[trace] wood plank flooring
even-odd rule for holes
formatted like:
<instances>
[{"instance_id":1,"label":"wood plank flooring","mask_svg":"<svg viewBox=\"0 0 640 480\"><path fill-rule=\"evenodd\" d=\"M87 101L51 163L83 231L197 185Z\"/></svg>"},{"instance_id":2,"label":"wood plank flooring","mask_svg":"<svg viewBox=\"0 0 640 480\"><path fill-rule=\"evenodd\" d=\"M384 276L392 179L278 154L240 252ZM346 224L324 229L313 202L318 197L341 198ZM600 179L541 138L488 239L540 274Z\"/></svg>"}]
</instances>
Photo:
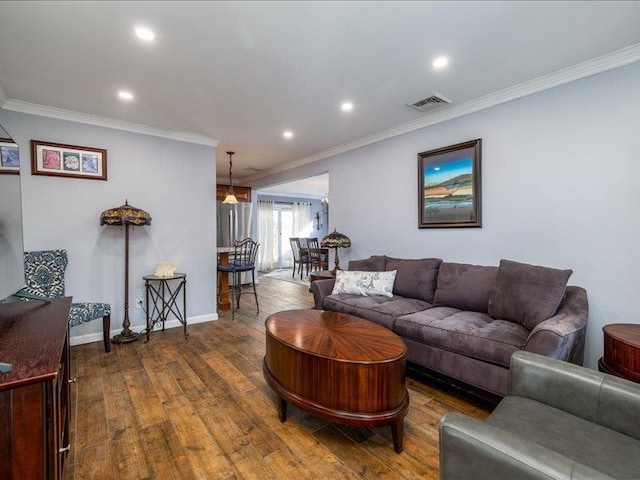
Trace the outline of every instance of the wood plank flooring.
<instances>
[{"instance_id":1,"label":"wood plank flooring","mask_svg":"<svg viewBox=\"0 0 640 480\"><path fill-rule=\"evenodd\" d=\"M143 341L113 346L110 354L105 354L101 342L71 347L72 373L78 380L72 387L71 450L67 459L66 480L92 479L317 479L438 478L438 423L445 412L455 410L481 418L488 416L487 410L415 380L407 379L411 405L405 421L404 451L400 455L394 452L389 428L364 429L340 426L317 419L290 405L286 423L279 423L275 397L262 376L262 363L265 347L264 321L271 313L287 309L312 307L313 299L306 286L262 277L258 287L261 314L256 314L253 295L244 296L233 323L228 312L222 312L218 321L188 326L189 338L184 340L181 327L153 333L148 344Z\"/></svg>"}]
</instances>

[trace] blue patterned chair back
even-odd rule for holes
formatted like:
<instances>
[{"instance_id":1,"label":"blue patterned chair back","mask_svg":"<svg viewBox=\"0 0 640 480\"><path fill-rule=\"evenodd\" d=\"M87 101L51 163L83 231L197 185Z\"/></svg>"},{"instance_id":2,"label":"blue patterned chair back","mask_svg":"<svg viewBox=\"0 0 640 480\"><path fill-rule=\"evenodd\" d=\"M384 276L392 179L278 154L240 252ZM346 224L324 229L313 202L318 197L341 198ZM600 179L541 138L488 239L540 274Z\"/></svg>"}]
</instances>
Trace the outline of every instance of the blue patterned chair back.
<instances>
[{"instance_id":1,"label":"blue patterned chair back","mask_svg":"<svg viewBox=\"0 0 640 480\"><path fill-rule=\"evenodd\" d=\"M44 251L33 251L24 253L25 277L26 286L23 291L35 295L48 298L56 298L65 296L65 279L64 274L68 263L67 250L46 250Z\"/></svg>"},{"instance_id":2,"label":"blue patterned chair back","mask_svg":"<svg viewBox=\"0 0 640 480\"><path fill-rule=\"evenodd\" d=\"M57 298L65 296L65 271L68 264L67 250L62 249L56 250L32 251L24 253L25 281L26 285L21 291L39 297L50 298ZM109 335L110 329L110 304L86 302L76 303L71 304L69 315L69 325L73 327L102 317L103 321L103 339L106 352L110 351Z\"/></svg>"}]
</instances>

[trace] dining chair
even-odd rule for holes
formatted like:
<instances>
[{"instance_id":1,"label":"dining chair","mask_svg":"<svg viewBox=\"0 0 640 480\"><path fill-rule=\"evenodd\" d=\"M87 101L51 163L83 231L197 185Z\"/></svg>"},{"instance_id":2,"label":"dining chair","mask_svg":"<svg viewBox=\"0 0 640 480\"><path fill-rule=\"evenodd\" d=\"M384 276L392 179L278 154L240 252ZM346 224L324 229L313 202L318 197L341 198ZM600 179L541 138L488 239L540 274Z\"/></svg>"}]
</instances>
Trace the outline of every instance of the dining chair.
<instances>
[{"instance_id":1,"label":"dining chair","mask_svg":"<svg viewBox=\"0 0 640 480\"><path fill-rule=\"evenodd\" d=\"M26 285L20 291L32 297L47 299L65 297L65 279L64 275L68 262L67 250L62 249L56 250L34 251L24 252L25 279ZM69 323L70 327L89 322L95 319L102 318L103 328L103 340L105 351L110 353L110 303L102 303L80 302L71 304L69 315Z\"/></svg>"},{"instance_id":2,"label":"dining chair","mask_svg":"<svg viewBox=\"0 0 640 480\"><path fill-rule=\"evenodd\" d=\"M328 270L328 250L324 249L321 249L318 241L317 237L315 238L306 238L307 250L312 270Z\"/></svg>"},{"instance_id":3,"label":"dining chair","mask_svg":"<svg viewBox=\"0 0 640 480\"><path fill-rule=\"evenodd\" d=\"M303 267L305 267L308 276L310 262L307 250L306 249L306 243L303 243L302 239L295 237L290 237L289 239L293 256L294 263L293 265L292 278L294 278L296 273L296 267L301 279L303 275Z\"/></svg>"},{"instance_id":4,"label":"dining chair","mask_svg":"<svg viewBox=\"0 0 640 480\"><path fill-rule=\"evenodd\" d=\"M228 264L224 265L218 264L217 270L221 273L231 274L231 279L229 287L231 309L233 321L235 318L235 310L240 308L240 298L243 293L253 293L256 301L257 313L259 313L259 306L255 280L255 262L259 245L261 245L250 238L246 238L240 241L236 241L233 252L230 256ZM251 271L252 281L252 292L243 292L241 274Z\"/></svg>"}]
</instances>

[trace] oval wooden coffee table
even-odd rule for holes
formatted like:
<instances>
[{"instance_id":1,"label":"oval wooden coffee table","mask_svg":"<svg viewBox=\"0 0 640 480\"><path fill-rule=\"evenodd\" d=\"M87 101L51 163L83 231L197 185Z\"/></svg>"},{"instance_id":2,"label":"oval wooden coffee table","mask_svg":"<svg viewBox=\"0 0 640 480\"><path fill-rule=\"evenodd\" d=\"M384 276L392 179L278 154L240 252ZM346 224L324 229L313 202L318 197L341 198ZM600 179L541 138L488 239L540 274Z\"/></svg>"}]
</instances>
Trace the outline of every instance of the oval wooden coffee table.
<instances>
[{"instance_id":1,"label":"oval wooden coffee table","mask_svg":"<svg viewBox=\"0 0 640 480\"><path fill-rule=\"evenodd\" d=\"M264 376L268 384L278 395L279 421L286 421L287 401L316 416L334 422L353 426L368 427L391 426L394 449L399 454L402 450L403 420L409 405L409 397L405 384L405 364L406 346L400 337L383 327L372 322L346 314L317 310L293 310L275 313L266 320L266 353L263 365Z\"/></svg>"}]
</instances>

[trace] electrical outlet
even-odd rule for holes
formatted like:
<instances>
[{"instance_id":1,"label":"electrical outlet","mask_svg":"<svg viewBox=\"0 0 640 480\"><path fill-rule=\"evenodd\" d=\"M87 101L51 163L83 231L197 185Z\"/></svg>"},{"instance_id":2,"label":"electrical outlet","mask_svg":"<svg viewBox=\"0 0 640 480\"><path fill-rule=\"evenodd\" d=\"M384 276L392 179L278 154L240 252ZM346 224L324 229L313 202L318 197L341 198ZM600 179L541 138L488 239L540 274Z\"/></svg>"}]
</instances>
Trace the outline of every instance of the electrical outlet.
<instances>
[{"instance_id":1,"label":"electrical outlet","mask_svg":"<svg viewBox=\"0 0 640 480\"><path fill-rule=\"evenodd\" d=\"M141 295L137 295L136 298L136 308L139 309L143 308L143 296Z\"/></svg>"}]
</instances>

